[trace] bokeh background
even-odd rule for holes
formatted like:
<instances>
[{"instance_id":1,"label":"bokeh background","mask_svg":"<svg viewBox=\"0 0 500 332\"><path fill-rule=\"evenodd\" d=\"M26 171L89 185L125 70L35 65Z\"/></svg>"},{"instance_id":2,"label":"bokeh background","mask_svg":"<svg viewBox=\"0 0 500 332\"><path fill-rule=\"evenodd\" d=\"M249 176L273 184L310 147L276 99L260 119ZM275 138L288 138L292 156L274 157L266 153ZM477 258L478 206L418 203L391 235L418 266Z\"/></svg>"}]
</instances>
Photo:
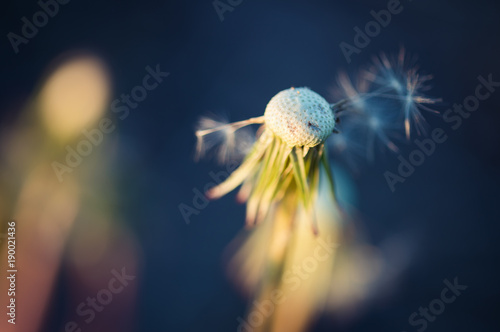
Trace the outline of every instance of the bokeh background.
<instances>
[{"instance_id":1,"label":"bokeh background","mask_svg":"<svg viewBox=\"0 0 500 332\"><path fill-rule=\"evenodd\" d=\"M307 86L328 98L339 70L353 73L380 52L396 53L401 45L419 57L419 67L434 75L432 95L442 97L441 112L474 92L479 74L500 80L499 3L493 0L463 1L401 1L403 9L348 65L338 45L343 41L353 44L355 26L363 27L372 18L369 11L385 9L388 1L244 1L220 20L211 1L72 1L59 7L59 12L15 53L6 35L10 32L20 34L24 15L30 19L40 8L36 1L4 1L1 12L0 143L0 214L3 233L9 220L17 220L18 303L16 327L9 325L2 311L1 331L64 331L66 322L75 321L83 331L236 331L238 317L245 315L246 301L226 277L223 252L243 227L245 207L234 202L234 194L210 203L186 223L179 210L179 204L193 205L194 189L202 190L211 179L209 173L225 169L211 161L193 162L197 118L210 113L221 114L234 121L262 115L267 102L277 92L291 86ZM499 244L500 90L485 101L455 132L440 117L427 116L430 127L444 127L449 137L405 183L398 185L395 194L388 189L382 172L397 169L396 154L379 153L374 163L360 163L355 173L339 160L338 165L350 186L349 203L355 207L370 244L383 247L392 236L412 244L411 259L390 285L348 319L322 314L313 327L313 331L416 331L408 322L409 315L440 295L444 279L457 279L469 288L426 328L430 331L499 331ZM78 166L59 183L50 164L55 160L63 163L66 145L75 147L82 138L81 130L95 128L100 118L109 118L116 127ZM124 269L135 277L88 325L76 312L80 302L106 288L114 272ZM110 109L112 101L142 83L148 65L170 73L126 118ZM6 311L6 239L2 239L0 306ZM401 142L402 155L406 155L415 147Z\"/></svg>"}]
</instances>

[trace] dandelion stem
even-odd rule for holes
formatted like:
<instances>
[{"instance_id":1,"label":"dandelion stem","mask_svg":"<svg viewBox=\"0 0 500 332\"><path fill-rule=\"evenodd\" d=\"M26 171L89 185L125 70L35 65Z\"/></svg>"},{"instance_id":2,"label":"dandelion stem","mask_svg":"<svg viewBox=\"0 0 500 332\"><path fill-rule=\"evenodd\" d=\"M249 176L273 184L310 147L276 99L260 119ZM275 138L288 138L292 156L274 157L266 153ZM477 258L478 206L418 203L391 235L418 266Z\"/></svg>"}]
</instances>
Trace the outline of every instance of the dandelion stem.
<instances>
[{"instance_id":1,"label":"dandelion stem","mask_svg":"<svg viewBox=\"0 0 500 332\"><path fill-rule=\"evenodd\" d=\"M275 233L273 239L281 239L280 233L285 233L284 237L286 238L285 243L272 243L272 245L277 245L282 246L279 256L271 258L269 262L270 266L269 273L264 280L263 287L260 296L260 300L271 298L274 291L282 290L286 263L294 247L294 241L296 241L296 233L293 229L296 227L297 209L297 196L287 196L284 200L282 205L278 207L275 223L273 231ZM273 325L276 315L280 309L278 305L270 316L266 318L261 329L257 329L258 332L274 332Z\"/></svg>"}]
</instances>

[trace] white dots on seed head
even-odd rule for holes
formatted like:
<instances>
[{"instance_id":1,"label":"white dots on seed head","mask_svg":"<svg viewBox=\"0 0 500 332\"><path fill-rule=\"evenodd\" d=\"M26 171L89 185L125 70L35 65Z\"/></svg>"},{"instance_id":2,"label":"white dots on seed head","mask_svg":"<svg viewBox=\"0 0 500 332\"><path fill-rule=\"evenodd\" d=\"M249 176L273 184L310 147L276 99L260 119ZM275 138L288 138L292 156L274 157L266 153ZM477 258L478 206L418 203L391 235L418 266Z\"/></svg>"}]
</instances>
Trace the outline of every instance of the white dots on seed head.
<instances>
[{"instance_id":1,"label":"white dots on seed head","mask_svg":"<svg viewBox=\"0 0 500 332\"><path fill-rule=\"evenodd\" d=\"M318 94L307 88L295 88L291 88L280 92L271 99L266 108L265 115L265 122L268 128L290 146L301 146L312 147L324 142L332 132L335 126L335 118L328 102Z\"/></svg>"}]
</instances>

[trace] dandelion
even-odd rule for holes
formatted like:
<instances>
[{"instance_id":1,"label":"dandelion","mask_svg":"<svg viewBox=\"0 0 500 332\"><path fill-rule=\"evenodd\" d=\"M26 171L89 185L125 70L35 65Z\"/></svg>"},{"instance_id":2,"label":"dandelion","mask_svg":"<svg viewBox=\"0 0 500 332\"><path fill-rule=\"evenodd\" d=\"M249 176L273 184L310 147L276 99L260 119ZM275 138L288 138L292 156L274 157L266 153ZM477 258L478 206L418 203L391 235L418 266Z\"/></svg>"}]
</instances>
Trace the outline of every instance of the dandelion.
<instances>
[{"instance_id":1,"label":"dandelion","mask_svg":"<svg viewBox=\"0 0 500 332\"><path fill-rule=\"evenodd\" d=\"M278 93L268 102L263 116L232 123L203 118L196 132L197 140L197 155L202 156L222 141L223 147L218 149L219 158L224 160L229 155L243 151L250 141L253 145L240 165L225 181L209 190L206 194L209 199L218 199L241 185L237 196L238 200L246 203L246 229L262 223L233 253L231 266L238 266L238 279L248 288L256 290L258 299L267 299L277 290L290 290L283 283L284 272L293 263L316 251L314 247L315 239L335 239L339 244L347 243L342 235L342 222L346 217L338 206L335 193L335 185L326 146L330 145L335 152L344 154L349 151L355 151L358 155L365 148L368 159L373 159L375 146L385 147L392 151L398 151L396 144L397 135L403 128L408 138L412 127L421 133L423 126L423 117L420 110L431 110L425 105L434 103L438 100L422 95L429 77L419 75L414 67L408 69L403 50L395 63L382 55L374 62L374 66L358 74L356 80L351 80L347 74L340 74L334 94L338 101L333 104L309 88L289 88ZM318 283L303 288L287 306L283 305L254 331L272 331L274 326L286 326L286 331L300 331L307 323L318 304L325 302L326 285L336 252L333 248L331 260L311 276L310 280ZM329 201L333 210L326 214L317 208L320 185L327 188ZM283 323L283 313L292 313L302 304L305 308L295 318L300 324ZM248 125L259 124L255 140L249 139L248 131L239 135ZM312 231L304 232L305 224Z\"/></svg>"},{"instance_id":2,"label":"dandelion","mask_svg":"<svg viewBox=\"0 0 500 332\"><path fill-rule=\"evenodd\" d=\"M323 144L335 129L335 114L339 107L335 104L331 105L320 95L307 88L290 88L279 93L271 99L266 108L264 116L234 123L197 131L198 147L203 146L206 136L217 131L227 130L231 132L251 124L263 124L262 132L251 150L239 168L232 173L226 181L208 191L207 196L212 199L219 198L242 184L242 189L239 194L239 199L247 201L246 225L251 226L259 223L264 219L275 202L282 199L291 199L290 206L300 203L308 213L313 233L318 232L312 209L314 198L317 194L320 166L325 170L333 192L333 180Z\"/></svg>"}]
</instances>

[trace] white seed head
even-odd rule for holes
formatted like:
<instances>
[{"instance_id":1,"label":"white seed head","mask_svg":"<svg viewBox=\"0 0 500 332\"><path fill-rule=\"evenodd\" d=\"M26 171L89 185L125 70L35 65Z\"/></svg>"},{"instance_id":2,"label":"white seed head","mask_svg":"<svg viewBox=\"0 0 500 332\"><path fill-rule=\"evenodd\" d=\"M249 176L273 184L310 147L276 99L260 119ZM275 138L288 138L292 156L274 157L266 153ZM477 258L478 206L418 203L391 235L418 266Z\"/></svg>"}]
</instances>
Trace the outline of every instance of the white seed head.
<instances>
[{"instance_id":1,"label":"white seed head","mask_svg":"<svg viewBox=\"0 0 500 332\"><path fill-rule=\"evenodd\" d=\"M274 134L280 138L291 147L298 146L312 147L324 142L330 135L334 129L335 125L335 117L329 103L323 97L307 88L291 88L280 92L271 99L266 108L265 113L265 124Z\"/></svg>"}]
</instances>

